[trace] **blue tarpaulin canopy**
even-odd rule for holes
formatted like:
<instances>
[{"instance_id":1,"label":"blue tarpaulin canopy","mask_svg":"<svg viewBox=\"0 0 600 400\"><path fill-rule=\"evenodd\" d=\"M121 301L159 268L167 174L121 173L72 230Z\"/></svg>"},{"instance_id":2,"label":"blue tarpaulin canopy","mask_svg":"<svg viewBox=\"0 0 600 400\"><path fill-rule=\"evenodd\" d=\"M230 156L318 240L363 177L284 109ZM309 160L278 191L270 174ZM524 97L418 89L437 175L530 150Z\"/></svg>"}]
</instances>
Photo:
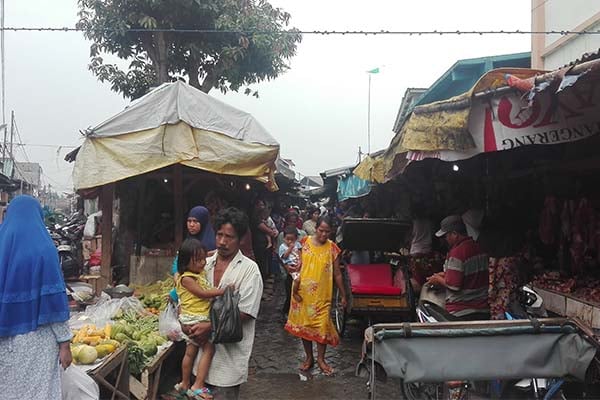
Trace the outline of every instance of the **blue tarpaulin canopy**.
<instances>
[{"instance_id":1,"label":"blue tarpaulin canopy","mask_svg":"<svg viewBox=\"0 0 600 400\"><path fill-rule=\"evenodd\" d=\"M370 193L371 189L371 182L360 178L352 174L350 174L339 178L337 188L337 193L338 201L343 201L352 198L358 198L366 195Z\"/></svg>"}]
</instances>

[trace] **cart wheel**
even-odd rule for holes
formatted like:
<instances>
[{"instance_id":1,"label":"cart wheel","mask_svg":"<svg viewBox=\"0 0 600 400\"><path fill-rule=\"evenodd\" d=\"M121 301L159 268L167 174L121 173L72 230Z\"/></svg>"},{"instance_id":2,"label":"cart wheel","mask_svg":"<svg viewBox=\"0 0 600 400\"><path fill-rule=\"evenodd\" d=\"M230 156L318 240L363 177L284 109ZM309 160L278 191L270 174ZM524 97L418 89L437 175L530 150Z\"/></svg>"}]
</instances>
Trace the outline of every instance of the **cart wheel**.
<instances>
[{"instance_id":1,"label":"cart wheel","mask_svg":"<svg viewBox=\"0 0 600 400\"><path fill-rule=\"evenodd\" d=\"M418 400L422 399L427 400L436 400L442 398L443 392L443 384L431 383L421 383L417 382L413 383L405 383L403 380L401 386L402 391L402 395L404 399L409 400Z\"/></svg>"},{"instance_id":2,"label":"cart wheel","mask_svg":"<svg viewBox=\"0 0 600 400\"><path fill-rule=\"evenodd\" d=\"M334 291L334 297L332 311L332 317L334 324L339 336L343 336L345 330L346 322L346 309L342 306L341 301L341 296L338 288L336 287Z\"/></svg>"}]
</instances>

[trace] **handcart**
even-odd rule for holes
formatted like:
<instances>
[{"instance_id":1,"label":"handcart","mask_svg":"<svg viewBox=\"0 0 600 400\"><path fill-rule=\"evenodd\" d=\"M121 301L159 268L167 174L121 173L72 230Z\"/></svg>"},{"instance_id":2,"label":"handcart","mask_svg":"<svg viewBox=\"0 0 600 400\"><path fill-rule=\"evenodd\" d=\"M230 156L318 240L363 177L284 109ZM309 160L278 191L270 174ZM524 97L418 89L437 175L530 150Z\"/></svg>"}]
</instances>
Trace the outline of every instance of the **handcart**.
<instances>
[{"instance_id":1,"label":"handcart","mask_svg":"<svg viewBox=\"0 0 600 400\"><path fill-rule=\"evenodd\" d=\"M444 382L483 382L517 380L525 378L572 379L589 383L591 388L597 383L599 362L598 355L600 344L592 331L578 320L562 318L546 318L529 320L422 323L376 324L365 331L365 341L363 345L363 358L357 368L357 374L363 376L365 372L369 377L370 398L375 399L377 394L376 385L377 380L384 380L388 377L400 378L404 397L410 399L415 398L432 399L443 398Z\"/></svg>"},{"instance_id":2,"label":"handcart","mask_svg":"<svg viewBox=\"0 0 600 400\"><path fill-rule=\"evenodd\" d=\"M346 309L341 304L341 298L338 288L334 290L332 317L339 335L343 334L347 320L350 316L368 319L370 325L374 318L384 318L388 321L411 319L414 312L415 299L410 281L410 273L406 264L398 261L398 257L391 260L384 258L384 262L368 264L356 264L344 263L341 267L348 300ZM406 240L411 228L411 222L389 219L367 218L348 218L343 221L342 228L343 241L342 246L345 250L379 252L397 252Z\"/></svg>"}]
</instances>

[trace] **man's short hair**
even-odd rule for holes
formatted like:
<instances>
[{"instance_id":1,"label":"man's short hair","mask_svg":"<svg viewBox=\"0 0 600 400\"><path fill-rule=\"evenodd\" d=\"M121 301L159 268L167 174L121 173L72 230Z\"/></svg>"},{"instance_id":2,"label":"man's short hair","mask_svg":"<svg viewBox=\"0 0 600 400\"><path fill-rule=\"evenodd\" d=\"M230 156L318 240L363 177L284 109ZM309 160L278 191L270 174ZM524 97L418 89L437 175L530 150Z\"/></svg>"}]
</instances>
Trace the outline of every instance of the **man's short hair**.
<instances>
[{"instance_id":1,"label":"man's short hair","mask_svg":"<svg viewBox=\"0 0 600 400\"><path fill-rule=\"evenodd\" d=\"M248 218L246 214L242 211L234 207L230 207L222 210L218 213L215 219L215 231L220 230L222 226L228 223L232 225L239 239L241 240L243 236L247 233L248 229Z\"/></svg>"}]
</instances>

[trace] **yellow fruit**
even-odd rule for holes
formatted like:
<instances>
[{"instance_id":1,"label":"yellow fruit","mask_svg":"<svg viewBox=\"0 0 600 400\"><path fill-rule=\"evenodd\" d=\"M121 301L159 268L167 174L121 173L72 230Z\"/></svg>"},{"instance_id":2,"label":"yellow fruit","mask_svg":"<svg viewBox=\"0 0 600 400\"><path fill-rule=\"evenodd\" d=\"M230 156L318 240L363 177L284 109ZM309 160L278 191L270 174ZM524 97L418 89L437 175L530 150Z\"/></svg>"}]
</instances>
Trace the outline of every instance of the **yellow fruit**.
<instances>
[{"instance_id":1,"label":"yellow fruit","mask_svg":"<svg viewBox=\"0 0 600 400\"><path fill-rule=\"evenodd\" d=\"M104 340L103 340L98 344L102 345L106 344L113 345L115 348L119 347L120 343L116 340L112 339L106 339Z\"/></svg>"},{"instance_id":2,"label":"yellow fruit","mask_svg":"<svg viewBox=\"0 0 600 400\"><path fill-rule=\"evenodd\" d=\"M99 358L101 358L115 351L116 347L114 345L110 344L100 344L95 347Z\"/></svg>"}]
</instances>

